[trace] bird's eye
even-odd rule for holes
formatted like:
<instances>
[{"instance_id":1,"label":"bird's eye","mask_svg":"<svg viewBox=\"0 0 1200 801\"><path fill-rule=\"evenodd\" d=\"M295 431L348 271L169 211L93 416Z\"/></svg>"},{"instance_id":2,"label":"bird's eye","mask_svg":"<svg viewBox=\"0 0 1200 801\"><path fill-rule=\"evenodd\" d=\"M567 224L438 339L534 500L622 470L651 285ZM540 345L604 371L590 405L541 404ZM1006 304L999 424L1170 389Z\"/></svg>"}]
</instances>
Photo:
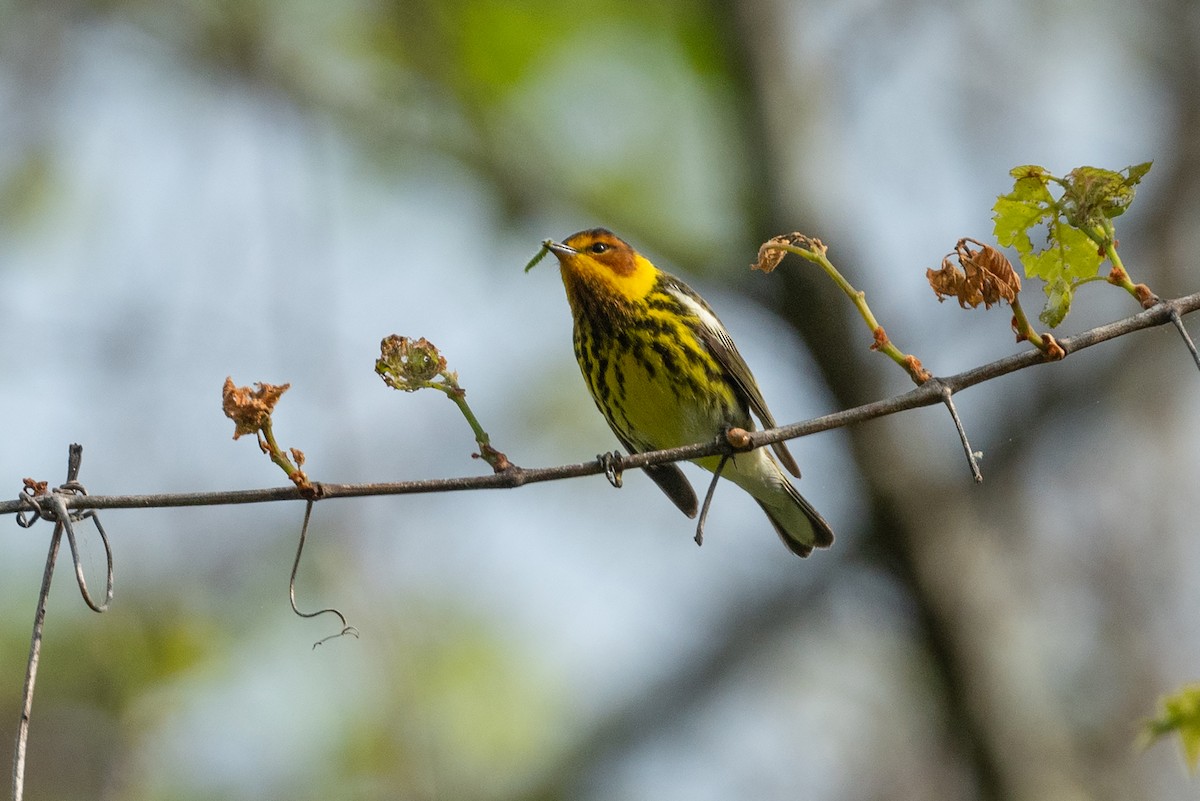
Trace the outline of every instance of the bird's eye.
<instances>
[{"instance_id":1,"label":"bird's eye","mask_svg":"<svg viewBox=\"0 0 1200 801\"><path fill-rule=\"evenodd\" d=\"M611 249L609 244L602 242L595 242L589 247L589 251L595 254L601 254Z\"/></svg>"}]
</instances>

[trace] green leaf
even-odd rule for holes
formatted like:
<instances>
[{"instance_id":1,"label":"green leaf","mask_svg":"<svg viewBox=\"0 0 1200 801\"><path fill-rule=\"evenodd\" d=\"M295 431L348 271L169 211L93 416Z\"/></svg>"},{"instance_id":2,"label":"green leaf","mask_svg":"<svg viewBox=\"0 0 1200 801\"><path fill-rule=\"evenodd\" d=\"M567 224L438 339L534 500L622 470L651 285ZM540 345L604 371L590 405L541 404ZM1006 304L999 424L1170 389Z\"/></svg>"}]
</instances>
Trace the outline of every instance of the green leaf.
<instances>
[{"instance_id":1,"label":"green leaf","mask_svg":"<svg viewBox=\"0 0 1200 801\"><path fill-rule=\"evenodd\" d=\"M1034 247L1028 233L1029 229L1040 223L1047 213L1039 205L1016 199L1011 195L998 196L993 208L994 234L1000 246L1013 247L1022 255L1032 252Z\"/></svg>"},{"instance_id":2,"label":"green leaf","mask_svg":"<svg viewBox=\"0 0 1200 801\"><path fill-rule=\"evenodd\" d=\"M1060 259L1062 275L1066 279L1077 281L1095 277L1104 258L1095 242L1083 232L1065 223L1061 222L1052 227L1050 238Z\"/></svg>"},{"instance_id":3,"label":"green leaf","mask_svg":"<svg viewBox=\"0 0 1200 801\"><path fill-rule=\"evenodd\" d=\"M1168 734L1178 733L1187 767L1194 774L1200 761L1200 682L1182 687L1177 693L1165 697L1160 700L1160 716L1145 723L1143 730L1143 738L1148 744Z\"/></svg>"},{"instance_id":4,"label":"green leaf","mask_svg":"<svg viewBox=\"0 0 1200 801\"><path fill-rule=\"evenodd\" d=\"M1028 232L1030 228L1053 217L1055 201L1047 186L1048 175L1042 167L1030 165L1016 168L1009 173L1016 179L1011 193L999 196L993 207L994 233L1000 245L1015 247L1022 256L1033 251L1033 245Z\"/></svg>"},{"instance_id":5,"label":"green leaf","mask_svg":"<svg viewBox=\"0 0 1200 801\"><path fill-rule=\"evenodd\" d=\"M1038 165L1023 165L1011 169L1009 175L1020 181L1024 179L1031 178L1040 180L1043 184L1052 177L1049 172L1045 168Z\"/></svg>"},{"instance_id":6,"label":"green leaf","mask_svg":"<svg viewBox=\"0 0 1200 801\"><path fill-rule=\"evenodd\" d=\"M1127 167L1122 171L1127 173L1126 183L1130 186L1134 186L1138 184L1144 176L1148 173L1152 166L1152 160Z\"/></svg>"},{"instance_id":7,"label":"green leaf","mask_svg":"<svg viewBox=\"0 0 1200 801\"><path fill-rule=\"evenodd\" d=\"M1099 226L1104 218L1110 219L1119 216L1132 204L1135 194L1135 187L1149 170L1152 162L1146 162L1126 168L1120 172L1094 167L1083 166L1073 169L1064 179L1064 195L1060 202L1067 219L1076 227L1082 228Z\"/></svg>"},{"instance_id":8,"label":"green leaf","mask_svg":"<svg viewBox=\"0 0 1200 801\"><path fill-rule=\"evenodd\" d=\"M1082 281L1095 280L1115 237L1111 220L1125 211L1132 202L1136 186L1149 170L1151 162L1128 166L1120 172L1089 166L1077 167L1060 179L1038 165L1024 165L1009 171L1014 180L1012 192L998 197L993 207L994 234L1000 245L1015 247L1026 275L1045 281L1047 303L1039 318L1050 327L1058 326L1069 312L1074 291ZM1031 230L1045 227L1045 246L1037 246Z\"/></svg>"},{"instance_id":9,"label":"green leaf","mask_svg":"<svg viewBox=\"0 0 1200 801\"><path fill-rule=\"evenodd\" d=\"M1057 248L1047 248L1037 252L1021 256L1021 262L1027 277L1039 278L1049 284L1057 280L1064 280L1063 272L1062 252Z\"/></svg>"},{"instance_id":10,"label":"green leaf","mask_svg":"<svg viewBox=\"0 0 1200 801\"><path fill-rule=\"evenodd\" d=\"M1057 219L1048 226L1047 246L1043 249L1024 252L1018 247L1021 262L1027 276L1039 278L1049 283L1058 280L1066 280L1074 282L1095 276L1103 259L1095 243L1086 234Z\"/></svg>"},{"instance_id":11,"label":"green leaf","mask_svg":"<svg viewBox=\"0 0 1200 801\"><path fill-rule=\"evenodd\" d=\"M1120 173L1101 168L1083 166L1075 168L1064 179L1064 195L1060 202L1065 216L1072 226L1079 228L1087 228L1099 225L1103 216L1109 218L1119 215L1132 202L1134 191L1128 186Z\"/></svg>"},{"instance_id":12,"label":"green leaf","mask_svg":"<svg viewBox=\"0 0 1200 801\"><path fill-rule=\"evenodd\" d=\"M1043 310L1039 315L1039 319L1050 328L1055 328L1063 321L1069 312L1073 296L1073 288L1067 281L1060 279L1046 284L1045 290L1047 295L1047 300Z\"/></svg>"}]
</instances>

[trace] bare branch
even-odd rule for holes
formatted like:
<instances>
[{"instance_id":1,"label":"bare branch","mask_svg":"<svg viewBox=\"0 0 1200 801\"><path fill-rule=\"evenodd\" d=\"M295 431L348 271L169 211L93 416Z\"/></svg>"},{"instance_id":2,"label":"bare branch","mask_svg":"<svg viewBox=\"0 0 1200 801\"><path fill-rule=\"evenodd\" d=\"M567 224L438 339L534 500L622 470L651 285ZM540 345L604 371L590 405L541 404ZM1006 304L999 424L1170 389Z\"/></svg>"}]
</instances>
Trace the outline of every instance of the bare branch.
<instances>
[{"instance_id":1,"label":"bare branch","mask_svg":"<svg viewBox=\"0 0 1200 801\"><path fill-rule=\"evenodd\" d=\"M943 401L951 416L967 458L974 482L979 484L984 480L979 465L977 454L972 448L960 418L955 404L953 400L953 392L947 387L943 387Z\"/></svg>"},{"instance_id":2,"label":"bare branch","mask_svg":"<svg viewBox=\"0 0 1200 801\"><path fill-rule=\"evenodd\" d=\"M733 452L723 435L713 441L674 448L545 468L522 468L514 466L490 475L365 484L318 484L321 499L510 488L535 483L615 472ZM934 377L908 392L857 407L780 427L748 433L752 447L760 447L939 403L950 394L1050 360L1039 350L1029 350L947 377ZM238 504L307 499L296 486L249 490L109 496L91 495L63 496L62 501L67 509L156 508ZM1137 314L1058 341L1066 355L1144 329L1167 324L1200 308L1200 292L1177 299L1165 300ZM25 501L0 501L0 514L13 514L29 508Z\"/></svg>"}]
</instances>

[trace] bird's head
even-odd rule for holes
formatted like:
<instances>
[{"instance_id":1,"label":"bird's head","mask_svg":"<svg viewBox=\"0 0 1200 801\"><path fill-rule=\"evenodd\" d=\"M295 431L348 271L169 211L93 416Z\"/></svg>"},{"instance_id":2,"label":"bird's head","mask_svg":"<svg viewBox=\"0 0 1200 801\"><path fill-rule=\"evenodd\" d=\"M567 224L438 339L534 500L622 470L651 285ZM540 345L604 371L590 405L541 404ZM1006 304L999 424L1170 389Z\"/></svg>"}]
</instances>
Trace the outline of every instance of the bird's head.
<instances>
[{"instance_id":1,"label":"bird's head","mask_svg":"<svg viewBox=\"0 0 1200 801\"><path fill-rule=\"evenodd\" d=\"M571 303L574 308L585 294L612 302L635 301L644 298L654 286L658 272L654 265L627 243L605 228L595 228L573 234L562 243L546 240L542 245L559 260L563 279Z\"/></svg>"}]
</instances>

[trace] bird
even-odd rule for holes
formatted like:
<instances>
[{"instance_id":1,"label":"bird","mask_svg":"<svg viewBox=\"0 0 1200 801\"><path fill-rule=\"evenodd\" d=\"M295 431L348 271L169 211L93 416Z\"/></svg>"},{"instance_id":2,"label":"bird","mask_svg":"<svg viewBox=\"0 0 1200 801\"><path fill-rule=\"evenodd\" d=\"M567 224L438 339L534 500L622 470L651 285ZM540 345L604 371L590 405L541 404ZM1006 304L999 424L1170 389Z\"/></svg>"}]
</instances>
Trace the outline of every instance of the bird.
<instances>
[{"instance_id":1,"label":"bird","mask_svg":"<svg viewBox=\"0 0 1200 801\"><path fill-rule=\"evenodd\" d=\"M661 270L622 239L603 227L575 232L561 243L548 239L530 267L548 251L556 257L572 315L574 352L585 382L597 407L627 452L636 453L710 441L733 427L755 431L754 416L766 429L776 425L752 373L711 306L682 280ZM766 447L733 455L719 472L755 498L787 549L804 558L815 549L830 547L835 537L830 526L793 485L779 465L799 479L800 470L783 442L771 445L778 462ZM646 466L644 471L686 516L696 517L698 497L677 463ZM701 467L716 473L722 456L694 459Z\"/></svg>"}]
</instances>

